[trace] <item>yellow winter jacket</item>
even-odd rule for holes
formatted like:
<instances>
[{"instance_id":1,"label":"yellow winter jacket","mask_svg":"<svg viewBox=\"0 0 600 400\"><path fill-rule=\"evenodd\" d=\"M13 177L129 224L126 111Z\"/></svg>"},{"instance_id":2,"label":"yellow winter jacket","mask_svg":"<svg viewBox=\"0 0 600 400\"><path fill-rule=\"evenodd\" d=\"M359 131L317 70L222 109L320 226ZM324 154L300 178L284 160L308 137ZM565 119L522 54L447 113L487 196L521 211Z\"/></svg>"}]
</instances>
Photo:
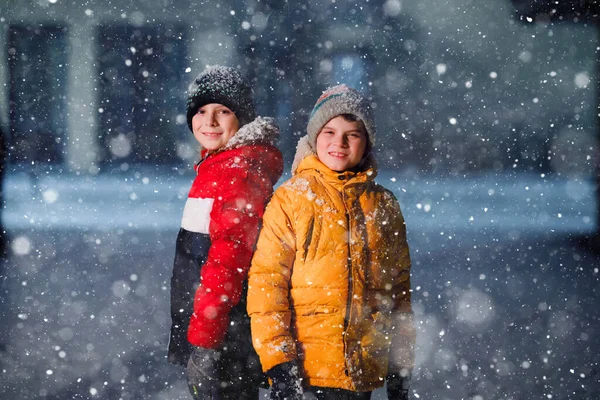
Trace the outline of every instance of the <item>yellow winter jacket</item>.
<instances>
[{"instance_id":1,"label":"yellow winter jacket","mask_svg":"<svg viewBox=\"0 0 600 400\"><path fill-rule=\"evenodd\" d=\"M376 167L355 174L351 172L338 173L329 169L314 156L309 156L301 161L293 177L276 190L264 214L263 226L249 273L248 309L251 319L253 343L265 372L278 364L297 359L304 379L303 385L339 388L354 391L370 391L382 386L389 369L412 368L414 360L413 349L415 337L410 300L410 261L404 221L398 202L391 192L375 183Z\"/></svg>"}]
</instances>

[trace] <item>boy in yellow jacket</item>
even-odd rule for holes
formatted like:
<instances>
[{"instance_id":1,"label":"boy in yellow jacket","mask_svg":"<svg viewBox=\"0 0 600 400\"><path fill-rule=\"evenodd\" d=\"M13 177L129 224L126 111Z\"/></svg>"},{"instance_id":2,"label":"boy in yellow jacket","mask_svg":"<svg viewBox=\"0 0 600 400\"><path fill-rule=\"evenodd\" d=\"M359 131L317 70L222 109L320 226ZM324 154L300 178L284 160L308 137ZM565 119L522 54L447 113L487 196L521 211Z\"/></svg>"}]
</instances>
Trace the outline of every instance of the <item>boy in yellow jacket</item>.
<instances>
[{"instance_id":1,"label":"boy in yellow jacket","mask_svg":"<svg viewBox=\"0 0 600 400\"><path fill-rule=\"evenodd\" d=\"M249 273L248 310L251 317L252 339L264 370L272 381L270 399L301 400L304 394L320 400L369 399L372 391L386 383L389 399L408 399L408 391L414 360L415 331L412 319L410 284L410 260L404 220L397 200L391 192L373 181L378 172L372 151L376 133L373 111L368 101L358 91L340 84L324 92L315 105L308 124L306 136L300 139L292 169L293 176L276 191L265 212L262 229Z\"/></svg>"}]
</instances>

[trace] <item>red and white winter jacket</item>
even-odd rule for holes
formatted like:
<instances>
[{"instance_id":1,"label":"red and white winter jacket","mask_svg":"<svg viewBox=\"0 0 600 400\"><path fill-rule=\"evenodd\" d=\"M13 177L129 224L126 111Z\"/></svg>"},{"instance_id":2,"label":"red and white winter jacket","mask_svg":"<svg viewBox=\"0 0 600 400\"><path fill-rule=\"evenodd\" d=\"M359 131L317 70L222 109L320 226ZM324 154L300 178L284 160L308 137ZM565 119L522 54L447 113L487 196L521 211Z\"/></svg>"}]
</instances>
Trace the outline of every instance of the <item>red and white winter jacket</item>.
<instances>
[{"instance_id":1,"label":"red and white winter jacket","mask_svg":"<svg viewBox=\"0 0 600 400\"><path fill-rule=\"evenodd\" d=\"M196 167L197 175L190 190L182 218L182 229L209 235L211 243L205 263L201 268L200 285L195 293L194 308L188 331L188 341L193 345L208 348L217 348L223 340L229 325L229 311L239 303L257 238L260 224L266 204L272 195L273 187L283 172L283 162L281 152L274 146L280 131L272 118L259 118L245 125L232 137L224 148L215 153L206 155Z\"/></svg>"}]
</instances>

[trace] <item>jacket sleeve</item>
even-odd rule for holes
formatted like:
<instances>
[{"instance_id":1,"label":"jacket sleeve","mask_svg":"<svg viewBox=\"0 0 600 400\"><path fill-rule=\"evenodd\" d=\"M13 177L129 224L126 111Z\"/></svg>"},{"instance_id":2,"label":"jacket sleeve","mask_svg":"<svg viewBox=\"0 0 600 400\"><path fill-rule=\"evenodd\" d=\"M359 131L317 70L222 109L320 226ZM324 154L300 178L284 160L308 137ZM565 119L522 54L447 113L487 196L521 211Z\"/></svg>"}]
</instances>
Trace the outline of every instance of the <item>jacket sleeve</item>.
<instances>
[{"instance_id":1,"label":"jacket sleeve","mask_svg":"<svg viewBox=\"0 0 600 400\"><path fill-rule=\"evenodd\" d=\"M263 224L249 273L248 300L247 307L251 320L251 325L253 344L265 372L277 365L297 358L296 346L291 333L291 320L292 314L289 300L290 282L296 249L293 215L290 209L291 202L283 196L281 187L275 193L265 212Z\"/></svg>"},{"instance_id":2,"label":"jacket sleeve","mask_svg":"<svg viewBox=\"0 0 600 400\"><path fill-rule=\"evenodd\" d=\"M262 173L260 168L255 168L246 159L242 165L237 158L235 167L224 166L222 170L218 171L223 189L215 199L210 216L211 220L209 231L211 243L205 264L201 268L201 282L195 294L193 311L188 332L188 339L193 345L208 348L216 348L221 344L229 326L229 311L239 303L257 236L260 222L264 209L264 205L272 192L272 181Z\"/></svg>"},{"instance_id":3,"label":"jacket sleeve","mask_svg":"<svg viewBox=\"0 0 600 400\"><path fill-rule=\"evenodd\" d=\"M392 211L394 216L393 221L394 232L396 239L393 246L391 246L392 252L390 255L395 254L397 268L394 274L393 281L392 297L393 301L392 316L392 326L393 332L388 369L390 373L397 372L404 368L411 370L414 365L414 348L416 336L416 332L413 321L413 317L411 303L411 293L410 272L411 264L408 244L406 234L406 225L397 200L393 199L396 201L390 203L394 206Z\"/></svg>"}]
</instances>

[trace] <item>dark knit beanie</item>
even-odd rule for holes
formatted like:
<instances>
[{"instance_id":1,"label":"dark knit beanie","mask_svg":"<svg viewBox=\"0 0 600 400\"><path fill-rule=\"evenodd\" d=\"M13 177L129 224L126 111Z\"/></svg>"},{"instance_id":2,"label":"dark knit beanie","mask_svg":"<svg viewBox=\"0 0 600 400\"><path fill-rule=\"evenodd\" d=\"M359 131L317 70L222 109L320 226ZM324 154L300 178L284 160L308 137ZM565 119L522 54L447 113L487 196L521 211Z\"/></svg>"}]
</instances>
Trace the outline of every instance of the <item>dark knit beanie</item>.
<instances>
[{"instance_id":1,"label":"dark knit beanie","mask_svg":"<svg viewBox=\"0 0 600 400\"><path fill-rule=\"evenodd\" d=\"M252 88L240 72L233 68L221 66L209 66L196 77L189 87L188 91L187 110L187 120L190 130L192 130L192 119L201 107L207 104L214 103L221 104L227 107L233 111L238 119L241 127L255 119L255 111Z\"/></svg>"},{"instance_id":2,"label":"dark knit beanie","mask_svg":"<svg viewBox=\"0 0 600 400\"><path fill-rule=\"evenodd\" d=\"M311 113L307 128L308 137L308 141L312 148L316 150L316 138L322 128L328 121L337 116L344 114L351 114L361 119L365 126L371 146L375 145L376 128L373 111L369 101L356 90L343 84L331 88L325 91L317 101Z\"/></svg>"}]
</instances>

